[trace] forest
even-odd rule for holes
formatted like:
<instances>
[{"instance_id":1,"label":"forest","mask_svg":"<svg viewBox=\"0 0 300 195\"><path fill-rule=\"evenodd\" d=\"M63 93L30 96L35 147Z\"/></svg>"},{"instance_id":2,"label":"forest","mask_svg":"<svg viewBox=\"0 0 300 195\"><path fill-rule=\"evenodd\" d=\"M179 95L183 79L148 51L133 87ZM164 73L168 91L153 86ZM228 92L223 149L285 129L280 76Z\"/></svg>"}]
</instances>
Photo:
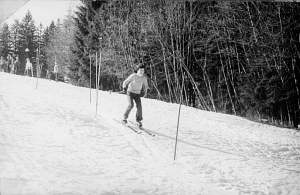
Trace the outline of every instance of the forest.
<instances>
[{"instance_id":1,"label":"forest","mask_svg":"<svg viewBox=\"0 0 300 195\"><path fill-rule=\"evenodd\" d=\"M148 98L158 99L163 101L182 104L204 110L231 114L244 117L253 120L286 127L298 128L300 116L300 3L293 2L221 1L180 0L176 1L166 0L81 0L82 2L75 14L70 14L65 20L53 22L47 27L35 24L29 11L21 21L16 21L11 25L5 24L1 27L0 36L0 55L6 59L8 55L19 56L20 64L15 74L23 75L25 67L25 58L29 56L33 64L36 76L36 64L43 64L41 77L46 77L47 70L51 72L55 63L59 64L61 77L78 86L97 88L98 84L101 90L120 91L122 82L140 64L145 65L150 87ZM95 78L100 71L99 79Z\"/></svg>"}]
</instances>

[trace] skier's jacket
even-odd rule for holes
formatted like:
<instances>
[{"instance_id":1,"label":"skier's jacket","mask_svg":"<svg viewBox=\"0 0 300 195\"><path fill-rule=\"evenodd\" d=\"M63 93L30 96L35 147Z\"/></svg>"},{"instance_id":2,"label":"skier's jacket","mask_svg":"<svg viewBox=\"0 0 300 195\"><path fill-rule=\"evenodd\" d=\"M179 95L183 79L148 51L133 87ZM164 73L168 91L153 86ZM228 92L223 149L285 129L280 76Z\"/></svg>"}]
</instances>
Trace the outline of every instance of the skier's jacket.
<instances>
[{"instance_id":1,"label":"skier's jacket","mask_svg":"<svg viewBox=\"0 0 300 195\"><path fill-rule=\"evenodd\" d=\"M142 75L143 76L136 74L138 73L132 73L123 83L123 88L128 90L127 91L127 92L136 93L134 94L139 94L144 93L149 89L147 79L146 77Z\"/></svg>"}]
</instances>

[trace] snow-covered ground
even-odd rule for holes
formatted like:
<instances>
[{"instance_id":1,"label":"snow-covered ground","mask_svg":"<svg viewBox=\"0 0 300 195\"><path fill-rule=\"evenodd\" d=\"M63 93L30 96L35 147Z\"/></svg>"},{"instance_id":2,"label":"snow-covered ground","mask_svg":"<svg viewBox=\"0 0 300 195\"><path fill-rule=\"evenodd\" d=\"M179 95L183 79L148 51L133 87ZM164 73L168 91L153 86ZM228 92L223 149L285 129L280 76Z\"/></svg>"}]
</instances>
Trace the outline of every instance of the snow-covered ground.
<instances>
[{"instance_id":1,"label":"snow-covered ground","mask_svg":"<svg viewBox=\"0 0 300 195\"><path fill-rule=\"evenodd\" d=\"M149 99L143 99L144 126L158 135L154 137L144 134L138 135L114 121L113 118L120 118L126 106L126 99L124 95L100 91L98 115L95 115L95 90L92 91L92 104L90 104L90 92L88 88L82 88L59 82L40 79L36 90L36 78L18 76L0 72L0 195L36 195L51 194L68 195L159 194L214 194L218 195L229 194L300 194L300 133L294 130L279 128L252 122L242 118L228 115L198 110L182 106L177 157L175 162L173 158L177 119L178 105ZM134 109L130 117L134 121Z\"/></svg>"}]
</instances>

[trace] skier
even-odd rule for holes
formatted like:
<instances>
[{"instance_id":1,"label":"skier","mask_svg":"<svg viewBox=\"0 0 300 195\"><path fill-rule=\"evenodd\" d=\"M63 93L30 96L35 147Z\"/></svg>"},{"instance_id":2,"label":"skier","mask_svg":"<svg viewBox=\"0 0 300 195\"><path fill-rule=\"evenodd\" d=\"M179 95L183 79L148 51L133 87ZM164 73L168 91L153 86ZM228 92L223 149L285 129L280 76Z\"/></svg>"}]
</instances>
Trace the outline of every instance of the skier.
<instances>
[{"instance_id":1,"label":"skier","mask_svg":"<svg viewBox=\"0 0 300 195\"><path fill-rule=\"evenodd\" d=\"M17 74L18 69L20 65L19 56L17 55L14 62L14 74Z\"/></svg>"},{"instance_id":2,"label":"skier","mask_svg":"<svg viewBox=\"0 0 300 195\"><path fill-rule=\"evenodd\" d=\"M11 64L13 60L11 55L9 54L8 53L7 59L6 72L10 73L11 68Z\"/></svg>"},{"instance_id":3,"label":"skier","mask_svg":"<svg viewBox=\"0 0 300 195\"><path fill-rule=\"evenodd\" d=\"M49 69L47 69L46 72L46 77L47 79L51 79L51 73Z\"/></svg>"},{"instance_id":4,"label":"skier","mask_svg":"<svg viewBox=\"0 0 300 195\"><path fill-rule=\"evenodd\" d=\"M40 79L41 76L43 64L42 63L38 63L36 67L37 69L37 77L39 77Z\"/></svg>"},{"instance_id":5,"label":"skier","mask_svg":"<svg viewBox=\"0 0 300 195\"><path fill-rule=\"evenodd\" d=\"M53 72L55 75L55 81L59 80L58 79L58 66L55 60L54 71Z\"/></svg>"},{"instance_id":6,"label":"skier","mask_svg":"<svg viewBox=\"0 0 300 195\"><path fill-rule=\"evenodd\" d=\"M10 73L13 74L15 73L15 56L14 54L11 58L10 69Z\"/></svg>"},{"instance_id":7,"label":"skier","mask_svg":"<svg viewBox=\"0 0 300 195\"><path fill-rule=\"evenodd\" d=\"M26 63L24 75L26 74L28 77L28 71L31 71L31 75L33 78L33 72L32 63L31 63L29 58L26 58Z\"/></svg>"},{"instance_id":8,"label":"skier","mask_svg":"<svg viewBox=\"0 0 300 195\"><path fill-rule=\"evenodd\" d=\"M123 91L128 93L127 94L128 106L124 114L122 122L125 124L127 123L127 119L131 110L132 110L133 106L133 100L135 101L137 110L136 113L136 120L137 124L141 129L142 125L142 121L143 119L142 114L142 110L141 97L146 97L147 93L148 88L149 90L147 79L145 75L144 77L144 73L145 69L143 65L139 65L137 68L137 73L134 73L129 76L123 83L122 88L123 86Z\"/></svg>"},{"instance_id":9,"label":"skier","mask_svg":"<svg viewBox=\"0 0 300 195\"><path fill-rule=\"evenodd\" d=\"M2 55L0 58L0 71L3 72L4 70L5 63L6 63L4 58Z\"/></svg>"}]
</instances>

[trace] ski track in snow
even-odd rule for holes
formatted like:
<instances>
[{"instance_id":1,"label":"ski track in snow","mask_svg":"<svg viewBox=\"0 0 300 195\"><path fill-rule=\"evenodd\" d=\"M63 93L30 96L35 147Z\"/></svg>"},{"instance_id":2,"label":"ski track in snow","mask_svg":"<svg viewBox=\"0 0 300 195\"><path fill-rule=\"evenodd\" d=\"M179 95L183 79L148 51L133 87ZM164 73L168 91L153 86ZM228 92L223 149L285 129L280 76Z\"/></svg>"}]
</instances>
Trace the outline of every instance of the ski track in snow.
<instances>
[{"instance_id":1,"label":"ski track in snow","mask_svg":"<svg viewBox=\"0 0 300 195\"><path fill-rule=\"evenodd\" d=\"M113 118L120 118L126 106L126 98L118 93L100 92L98 114L95 116L95 90L92 90L92 104L89 103L89 89L81 88L58 82L40 79L36 90L36 79L4 73L0 73L0 195L25 194L149 194L291 194L295 195L300 194L300 133L294 130L284 129L252 122L238 117L216 113L203 111L183 106L180 119L177 159L173 161L178 105L143 98L144 126L158 136L152 137L146 134L138 135L114 121ZM135 109L133 109L129 119L134 121Z\"/></svg>"}]
</instances>

